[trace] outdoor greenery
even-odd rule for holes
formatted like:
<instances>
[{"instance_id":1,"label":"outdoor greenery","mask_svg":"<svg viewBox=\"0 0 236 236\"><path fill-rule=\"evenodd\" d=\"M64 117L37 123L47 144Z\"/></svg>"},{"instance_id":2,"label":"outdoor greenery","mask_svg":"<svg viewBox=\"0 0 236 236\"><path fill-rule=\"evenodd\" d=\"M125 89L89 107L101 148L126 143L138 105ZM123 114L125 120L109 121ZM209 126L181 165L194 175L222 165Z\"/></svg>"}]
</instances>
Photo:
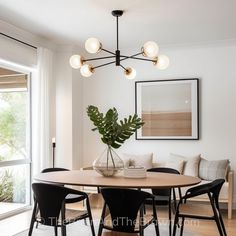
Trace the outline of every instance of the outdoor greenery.
<instances>
[{"instance_id":1,"label":"outdoor greenery","mask_svg":"<svg viewBox=\"0 0 236 236\"><path fill-rule=\"evenodd\" d=\"M144 123L136 114L132 115L131 114L128 118L124 118L123 120L118 121L118 113L116 109L116 108L109 109L105 115L103 113L99 112L98 108L95 106L90 105L87 109L87 113L90 119L93 123L95 127L91 130L94 131L98 130L98 132L102 135L101 140L106 144L114 148L119 148L137 129L141 128Z\"/></svg>"},{"instance_id":2,"label":"outdoor greenery","mask_svg":"<svg viewBox=\"0 0 236 236\"><path fill-rule=\"evenodd\" d=\"M6 170L0 177L1 182L0 187L0 201L3 202L12 202L13 200L13 179L12 174L8 171Z\"/></svg>"},{"instance_id":3,"label":"outdoor greenery","mask_svg":"<svg viewBox=\"0 0 236 236\"><path fill-rule=\"evenodd\" d=\"M8 161L18 159L26 158L26 152L27 154L26 145L26 122L27 110L26 112L27 92L1 92L0 95L0 161ZM9 202L25 202L25 181L24 170L16 171L10 168L0 168L0 201Z\"/></svg>"},{"instance_id":4,"label":"outdoor greenery","mask_svg":"<svg viewBox=\"0 0 236 236\"><path fill-rule=\"evenodd\" d=\"M25 189L26 184L26 180L24 172L24 169L20 170L14 172L15 175L13 175L13 171L12 171L8 169L5 169L1 172L0 177L0 202L6 202L25 203L26 201L26 187Z\"/></svg>"}]
</instances>

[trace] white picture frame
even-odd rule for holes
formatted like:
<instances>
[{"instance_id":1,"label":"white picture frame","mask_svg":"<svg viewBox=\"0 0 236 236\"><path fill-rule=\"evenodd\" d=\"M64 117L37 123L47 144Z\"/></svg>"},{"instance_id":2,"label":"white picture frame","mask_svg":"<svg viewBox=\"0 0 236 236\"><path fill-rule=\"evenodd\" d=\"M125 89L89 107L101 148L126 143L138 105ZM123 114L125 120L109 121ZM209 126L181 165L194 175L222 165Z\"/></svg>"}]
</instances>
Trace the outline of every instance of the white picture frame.
<instances>
[{"instance_id":1,"label":"white picture frame","mask_svg":"<svg viewBox=\"0 0 236 236\"><path fill-rule=\"evenodd\" d=\"M157 80L147 81L137 81L135 84L135 109L136 113L145 123L142 128L138 129L136 132L136 139L139 140L198 140L199 138L199 79L195 78L190 79Z\"/></svg>"}]
</instances>

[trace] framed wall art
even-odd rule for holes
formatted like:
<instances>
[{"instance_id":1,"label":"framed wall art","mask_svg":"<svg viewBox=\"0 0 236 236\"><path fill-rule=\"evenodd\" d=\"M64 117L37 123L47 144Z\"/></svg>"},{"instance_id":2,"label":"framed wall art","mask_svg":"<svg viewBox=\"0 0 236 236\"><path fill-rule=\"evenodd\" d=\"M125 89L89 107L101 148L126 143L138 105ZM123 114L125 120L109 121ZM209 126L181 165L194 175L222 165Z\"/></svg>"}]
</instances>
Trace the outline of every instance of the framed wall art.
<instances>
[{"instance_id":1,"label":"framed wall art","mask_svg":"<svg viewBox=\"0 0 236 236\"><path fill-rule=\"evenodd\" d=\"M136 139L147 140L153 139L180 140L199 140L199 79L194 78L192 79L160 80L146 81L137 81L135 85L135 107L137 115L142 118L145 123L142 128L136 131Z\"/></svg>"}]
</instances>

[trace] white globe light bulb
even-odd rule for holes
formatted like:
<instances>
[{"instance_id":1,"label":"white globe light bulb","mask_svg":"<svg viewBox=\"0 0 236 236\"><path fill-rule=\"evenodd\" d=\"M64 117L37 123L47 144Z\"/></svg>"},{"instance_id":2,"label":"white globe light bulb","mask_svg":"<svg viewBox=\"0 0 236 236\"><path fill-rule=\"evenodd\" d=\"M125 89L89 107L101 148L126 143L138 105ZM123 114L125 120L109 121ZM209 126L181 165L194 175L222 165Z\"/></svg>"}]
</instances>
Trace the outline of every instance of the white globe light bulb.
<instances>
[{"instance_id":1,"label":"white globe light bulb","mask_svg":"<svg viewBox=\"0 0 236 236\"><path fill-rule=\"evenodd\" d=\"M76 69L80 68L83 64L83 57L79 55L73 55L71 56L69 61L72 68Z\"/></svg>"},{"instance_id":2,"label":"white globe light bulb","mask_svg":"<svg viewBox=\"0 0 236 236\"><path fill-rule=\"evenodd\" d=\"M157 61L154 63L157 68L161 70L162 70L166 69L169 65L170 61L168 57L165 55L160 55L157 57Z\"/></svg>"},{"instance_id":3,"label":"white globe light bulb","mask_svg":"<svg viewBox=\"0 0 236 236\"><path fill-rule=\"evenodd\" d=\"M90 53L95 53L99 52L102 47L102 45L98 39L96 38L88 38L85 43L85 49Z\"/></svg>"},{"instance_id":4,"label":"white globe light bulb","mask_svg":"<svg viewBox=\"0 0 236 236\"><path fill-rule=\"evenodd\" d=\"M81 75L85 77L89 77L93 74L94 70L92 67L92 65L84 64L80 69L80 71Z\"/></svg>"},{"instance_id":5,"label":"white globe light bulb","mask_svg":"<svg viewBox=\"0 0 236 236\"><path fill-rule=\"evenodd\" d=\"M151 41L146 42L143 46L142 49L142 51L144 56L147 57L151 58L156 57L159 51L159 47L158 46L155 42Z\"/></svg>"},{"instance_id":6,"label":"white globe light bulb","mask_svg":"<svg viewBox=\"0 0 236 236\"><path fill-rule=\"evenodd\" d=\"M133 68L130 67L126 68L125 72L125 76L126 78L131 80L135 78L136 76L136 70Z\"/></svg>"}]
</instances>

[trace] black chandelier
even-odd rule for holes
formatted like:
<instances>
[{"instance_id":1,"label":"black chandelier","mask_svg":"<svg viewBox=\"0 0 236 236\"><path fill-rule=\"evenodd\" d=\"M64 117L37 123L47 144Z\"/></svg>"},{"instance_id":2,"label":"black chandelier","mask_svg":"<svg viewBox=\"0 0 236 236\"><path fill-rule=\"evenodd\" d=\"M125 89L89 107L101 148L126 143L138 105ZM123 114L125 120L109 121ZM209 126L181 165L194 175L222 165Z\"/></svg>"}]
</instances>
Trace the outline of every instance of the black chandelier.
<instances>
[{"instance_id":1,"label":"black chandelier","mask_svg":"<svg viewBox=\"0 0 236 236\"><path fill-rule=\"evenodd\" d=\"M114 53L104 48L101 43L97 38L90 38L86 40L85 45L85 49L90 53L94 54L103 51L111 55L109 56L99 57L86 59L80 55L72 55L70 58L70 64L72 68L76 69L80 69L82 76L86 77L90 77L94 72L98 68L113 64L120 67L124 69L124 72L127 79L132 79L136 77L136 72L134 68L130 67L125 67L120 63L128 59L147 61L152 62L157 68L162 70L167 68L169 65L169 58L164 55L158 55L159 49L158 45L152 41L148 41L142 46L141 51L137 53L130 56L125 55L121 54L119 47L119 19L123 14L123 10L116 10L112 11L112 16L116 17L116 28L117 32L116 37L116 49ZM105 59L113 59L112 61L102 64L95 66L91 64L87 64L87 62L99 60L103 60ZM141 55L144 57L139 57Z\"/></svg>"}]
</instances>

